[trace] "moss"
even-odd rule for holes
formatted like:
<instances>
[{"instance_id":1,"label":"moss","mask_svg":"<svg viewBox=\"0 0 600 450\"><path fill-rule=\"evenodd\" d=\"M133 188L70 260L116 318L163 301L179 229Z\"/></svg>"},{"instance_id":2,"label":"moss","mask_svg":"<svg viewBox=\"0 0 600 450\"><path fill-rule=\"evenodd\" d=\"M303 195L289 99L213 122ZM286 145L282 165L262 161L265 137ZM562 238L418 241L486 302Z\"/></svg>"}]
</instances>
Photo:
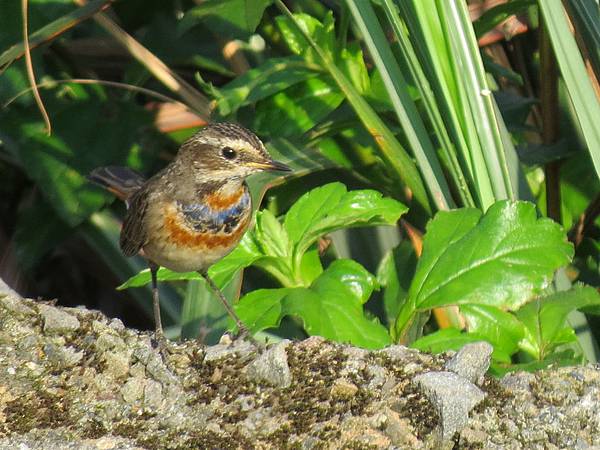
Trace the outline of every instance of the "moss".
<instances>
[{"instance_id":1,"label":"moss","mask_svg":"<svg viewBox=\"0 0 600 450\"><path fill-rule=\"evenodd\" d=\"M498 379L490 377L486 377L482 385L480 386L486 395L483 401L476 405L473 412L478 413L482 413L487 409L494 409L499 415L505 404L514 398L500 383Z\"/></svg>"},{"instance_id":2,"label":"moss","mask_svg":"<svg viewBox=\"0 0 600 450\"><path fill-rule=\"evenodd\" d=\"M71 421L69 414L70 408L70 402L65 398L58 395L53 395L44 390L40 384L36 384L30 391L16 399L7 403L4 410L5 418L4 426L12 433L22 434L26 433L34 428L54 428L68 425Z\"/></svg>"},{"instance_id":3,"label":"moss","mask_svg":"<svg viewBox=\"0 0 600 450\"><path fill-rule=\"evenodd\" d=\"M333 353L323 352L318 348L313 348L300 352L291 347L288 350L288 363L290 367L293 382L292 386L281 390L273 391L271 395L276 397L266 401L273 406L274 414L286 415L291 423L291 431L297 434L306 433L315 423L327 421L336 414L342 414L350 410L350 404L346 402L336 402L331 397L331 388L347 358L340 347L336 347Z\"/></svg>"},{"instance_id":4,"label":"moss","mask_svg":"<svg viewBox=\"0 0 600 450\"><path fill-rule=\"evenodd\" d=\"M191 405L200 404L208 404L213 400L218 397L225 403L230 403L242 395L253 394L256 390L256 385L247 379L240 383L240 375L247 362L241 358L231 355L226 358L214 361L205 362L201 362L197 360L192 360L192 367L195 371L195 375L186 385L186 390L194 392L194 399L188 403Z\"/></svg>"}]
</instances>

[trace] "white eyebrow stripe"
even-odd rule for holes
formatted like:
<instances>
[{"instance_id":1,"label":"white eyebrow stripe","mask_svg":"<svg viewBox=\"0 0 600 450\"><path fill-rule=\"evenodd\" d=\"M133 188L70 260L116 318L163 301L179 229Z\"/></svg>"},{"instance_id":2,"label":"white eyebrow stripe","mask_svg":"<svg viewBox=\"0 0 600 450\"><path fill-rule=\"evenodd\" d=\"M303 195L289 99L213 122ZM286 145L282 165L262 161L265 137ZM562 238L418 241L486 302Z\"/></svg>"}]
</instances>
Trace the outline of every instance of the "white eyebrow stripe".
<instances>
[{"instance_id":1,"label":"white eyebrow stripe","mask_svg":"<svg viewBox=\"0 0 600 450\"><path fill-rule=\"evenodd\" d=\"M218 146L229 147L236 149L242 149L252 147L250 143L245 140L241 139L234 139L225 137L199 136L196 140L197 142L214 146Z\"/></svg>"}]
</instances>

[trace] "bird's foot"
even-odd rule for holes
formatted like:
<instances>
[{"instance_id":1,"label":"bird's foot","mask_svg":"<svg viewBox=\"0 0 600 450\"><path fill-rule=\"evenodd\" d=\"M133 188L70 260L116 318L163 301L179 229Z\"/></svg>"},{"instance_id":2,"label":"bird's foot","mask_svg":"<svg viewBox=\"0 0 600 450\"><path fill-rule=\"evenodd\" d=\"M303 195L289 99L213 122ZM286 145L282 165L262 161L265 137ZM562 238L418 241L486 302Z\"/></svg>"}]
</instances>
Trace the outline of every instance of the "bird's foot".
<instances>
[{"instance_id":1,"label":"bird's foot","mask_svg":"<svg viewBox=\"0 0 600 450\"><path fill-rule=\"evenodd\" d=\"M151 343L152 347L158 351L162 358L164 364L170 369L171 369L169 361L169 356L171 355L171 351L169 347L169 341L162 332L163 331L156 331L155 332L151 339Z\"/></svg>"}]
</instances>

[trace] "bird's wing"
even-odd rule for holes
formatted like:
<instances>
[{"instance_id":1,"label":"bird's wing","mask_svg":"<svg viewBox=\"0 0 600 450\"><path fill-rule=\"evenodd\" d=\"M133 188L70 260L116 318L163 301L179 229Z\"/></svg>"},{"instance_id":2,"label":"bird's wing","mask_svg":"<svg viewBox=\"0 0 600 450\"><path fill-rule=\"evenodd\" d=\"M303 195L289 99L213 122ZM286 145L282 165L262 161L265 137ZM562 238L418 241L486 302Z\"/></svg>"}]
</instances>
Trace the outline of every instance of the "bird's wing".
<instances>
[{"instance_id":1,"label":"bird's wing","mask_svg":"<svg viewBox=\"0 0 600 450\"><path fill-rule=\"evenodd\" d=\"M138 253L147 240L147 236L146 227L144 223L144 219L148 203L148 195L146 189L141 189L134 194L129 200L129 207L126 214L120 236L120 246L125 256L132 256Z\"/></svg>"}]
</instances>

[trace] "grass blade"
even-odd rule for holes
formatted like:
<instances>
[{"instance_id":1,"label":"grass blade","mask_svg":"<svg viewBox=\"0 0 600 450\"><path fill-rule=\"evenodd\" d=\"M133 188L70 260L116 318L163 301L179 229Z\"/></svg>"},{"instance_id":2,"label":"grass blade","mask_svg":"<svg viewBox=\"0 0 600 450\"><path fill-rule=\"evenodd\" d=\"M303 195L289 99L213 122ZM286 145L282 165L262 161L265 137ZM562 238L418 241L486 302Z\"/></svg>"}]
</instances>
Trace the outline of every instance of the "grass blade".
<instances>
[{"instance_id":1,"label":"grass blade","mask_svg":"<svg viewBox=\"0 0 600 450\"><path fill-rule=\"evenodd\" d=\"M454 58L444 31L444 25L438 15L435 0L413 0L413 2L399 2L400 15L406 23L413 48L429 82L452 142L456 149L457 155L477 206L482 208L494 203L494 196L482 153L481 146L465 97L464 90L457 70L454 64Z\"/></svg>"},{"instance_id":2,"label":"grass blade","mask_svg":"<svg viewBox=\"0 0 600 450\"><path fill-rule=\"evenodd\" d=\"M383 160L390 165L396 175L412 192L415 202L414 206L419 206L421 210L430 216L432 211L429 202L426 191L418 171L410 157L402 147L391 131L334 63L323 51L300 25L296 19L281 0L276 0L276 4L279 8L294 24L321 59L324 67L331 75L342 91L365 127L373 137L378 146Z\"/></svg>"},{"instance_id":3,"label":"grass blade","mask_svg":"<svg viewBox=\"0 0 600 450\"><path fill-rule=\"evenodd\" d=\"M486 81L486 77L478 46L464 2L457 0L446 1L442 0L437 0L438 10L442 17L453 51L454 58L462 75L467 101L472 115L471 119L475 126L481 143L481 148L496 201L507 198L515 199L506 162L499 124L502 120L496 113L495 102L490 89Z\"/></svg>"},{"instance_id":4,"label":"grass blade","mask_svg":"<svg viewBox=\"0 0 600 450\"><path fill-rule=\"evenodd\" d=\"M448 210L454 203L437 157L435 149L430 139L427 131L408 92L408 86L397 63L373 9L370 2L347 0L347 4L361 32L373 59L382 76L383 80L397 116L418 163L422 177L438 210Z\"/></svg>"}]
</instances>

